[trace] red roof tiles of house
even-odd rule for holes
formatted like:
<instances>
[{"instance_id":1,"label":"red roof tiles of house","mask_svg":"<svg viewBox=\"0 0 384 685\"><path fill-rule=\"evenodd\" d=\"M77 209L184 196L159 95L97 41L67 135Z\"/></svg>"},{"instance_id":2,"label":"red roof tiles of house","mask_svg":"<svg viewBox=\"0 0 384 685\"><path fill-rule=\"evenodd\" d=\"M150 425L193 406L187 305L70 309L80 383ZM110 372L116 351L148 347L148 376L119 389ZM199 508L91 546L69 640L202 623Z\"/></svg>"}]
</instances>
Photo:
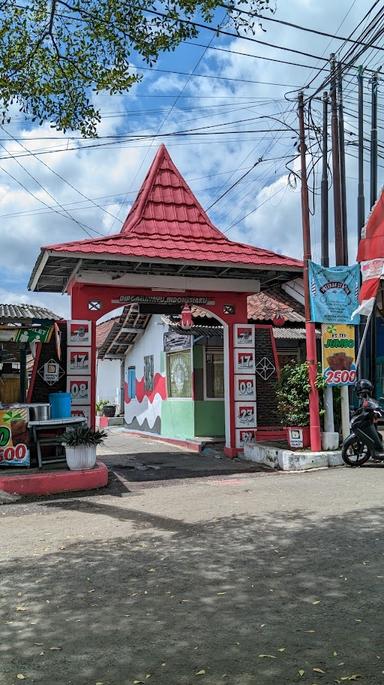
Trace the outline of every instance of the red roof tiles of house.
<instances>
[{"instance_id":1,"label":"red roof tiles of house","mask_svg":"<svg viewBox=\"0 0 384 685\"><path fill-rule=\"evenodd\" d=\"M99 323L96 328L96 348L99 349L102 345L106 339L110 332L114 324L119 321L121 315L110 318L106 321Z\"/></svg>"},{"instance_id":2,"label":"red roof tiles of house","mask_svg":"<svg viewBox=\"0 0 384 685\"><path fill-rule=\"evenodd\" d=\"M270 322L279 315L285 318L285 322L302 324L305 320L304 311L304 307L298 302L279 289L268 292L261 292L248 296L247 302L248 316L248 320L256 322L266 321ZM214 316L206 311L196 306L192 306L192 313L194 317L214 319Z\"/></svg>"},{"instance_id":3,"label":"red roof tiles of house","mask_svg":"<svg viewBox=\"0 0 384 685\"><path fill-rule=\"evenodd\" d=\"M248 297L248 320L259 321L271 321L279 315L284 317L285 321L295 323L303 323L305 319L303 306L280 290L268 293L264 291L257 294L252 295Z\"/></svg>"},{"instance_id":4,"label":"red roof tiles of house","mask_svg":"<svg viewBox=\"0 0 384 685\"><path fill-rule=\"evenodd\" d=\"M214 226L171 159L166 147L162 144L156 155L134 203L125 221L119 234L100 238L52 245L45 248L56 252L96 255L104 254L154 260L201 262L210 264L265 267L293 270L302 270L302 262L268 250L230 240Z\"/></svg>"}]
</instances>

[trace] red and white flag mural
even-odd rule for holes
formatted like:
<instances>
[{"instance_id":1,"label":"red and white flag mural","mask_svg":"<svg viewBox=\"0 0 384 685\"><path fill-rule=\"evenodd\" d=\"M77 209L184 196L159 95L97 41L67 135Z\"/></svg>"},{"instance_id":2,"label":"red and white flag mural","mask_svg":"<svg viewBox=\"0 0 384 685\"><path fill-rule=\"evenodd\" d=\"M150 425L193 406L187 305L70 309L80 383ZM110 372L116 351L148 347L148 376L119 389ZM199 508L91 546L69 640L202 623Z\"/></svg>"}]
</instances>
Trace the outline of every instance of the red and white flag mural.
<instances>
[{"instance_id":1,"label":"red and white flag mural","mask_svg":"<svg viewBox=\"0 0 384 685\"><path fill-rule=\"evenodd\" d=\"M381 278L384 276L384 188L374 206L366 224L363 229L361 238L358 249L357 261L361 264L362 283L359 295L359 306L354 314L361 314L367 316L372 312L376 298Z\"/></svg>"}]
</instances>

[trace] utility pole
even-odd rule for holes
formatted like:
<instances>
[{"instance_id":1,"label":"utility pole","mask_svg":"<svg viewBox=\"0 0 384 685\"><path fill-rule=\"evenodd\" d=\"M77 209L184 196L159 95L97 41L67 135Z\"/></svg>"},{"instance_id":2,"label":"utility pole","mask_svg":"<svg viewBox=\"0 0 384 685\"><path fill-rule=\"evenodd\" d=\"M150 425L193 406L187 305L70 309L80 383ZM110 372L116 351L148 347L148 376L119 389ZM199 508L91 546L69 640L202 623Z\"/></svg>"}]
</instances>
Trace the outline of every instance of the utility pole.
<instances>
[{"instance_id":1,"label":"utility pole","mask_svg":"<svg viewBox=\"0 0 384 685\"><path fill-rule=\"evenodd\" d=\"M329 265L329 227L328 184L328 92L323 92L323 115L322 138L322 167L321 190L321 264L327 268Z\"/></svg>"},{"instance_id":2,"label":"utility pole","mask_svg":"<svg viewBox=\"0 0 384 685\"><path fill-rule=\"evenodd\" d=\"M325 267L329 267L329 214L328 191L328 93L324 91L323 96L322 151L322 167L321 190L321 264ZM333 387L327 385L324 390L324 429L325 433L334 433Z\"/></svg>"},{"instance_id":3,"label":"utility pole","mask_svg":"<svg viewBox=\"0 0 384 685\"><path fill-rule=\"evenodd\" d=\"M330 91L331 97L331 120L332 142L332 159L333 181L334 211L335 252L336 256L336 265L342 265L344 260L343 233L341 203L340 159L339 132L337 104L336 79L336 62L334 52L331 55L331 87Z\"/></svg>"},{"instance_id":4,"label":"utility pole","mask_svg":"<svg viewBox=\"0 0 384 685\"><path fill-rule=\"evenodd\" d=\"M347 264L348 254L347 248L346 225L343 220L346 219L346 209L343 213L343 204L342 171L341 159L342 155L341 142L344 143L343 136L344 131L343 126L343 121L342 102L338 111L337 85L337 81L341 79L341 73L336 63L334 54L331 54L331 110L332 146L333 180L334 212L335 246L336 266ZM349 393L348 386L340 386L341 404L341 414L342 434L344 440L349 434L350 411L349 408ZM338 86L339 93L343 91L340 83ZM339 112L342 120L340 123L338 113ZM345 183L345 166L344 168L344 185Z\"/></svg>"},{"instance_id":5,"label":"utility pole","mask_svg":"<svg viewBox=\"0 0 384 685\"><path fill-rule=\"evenodd\" d=\"M363 85L363 67L360 66L358 72L358 153L358 195L357 208L358 242L360 241L362 229L365 223L365 206L364 183L364 108Z\"/></svg>"},{"instance_id":6,"label":"utility pole","mask_svg":"<svg viewBox=\"0 0 384 685\"><path fill-rule=\"evenodd\" d=\"M377 73L375 73L372 78L372 85L371 96L372 100L371 107L371 135L370 158L370 204L371 210L377 199L377 150L378 146L377 133L377 101L378 79Z\"/></svg>"},{"instance_id":7,"label":"utility pole","mask_svg":"<svg viewBox=\"0 0 384 685\"><path fill-rule=\"evenodd\" d=\"M363 73L364 69L361 65L358 70L358 159L358 187L357 210L357 231L358 245L360 241L363 227L365 223L365 201L364 178L364 86ZM366 356L362 354L362 364L358 364L358 378L366 377ZM366 328L360 324L356 327L357 339L357 348L360 349L362 338L364 334L362 329Z\"/></svg>"},{"instance_id":8,"label":"utility pole","mask_svg":"<svg viewBox=\"0 0 384 685\"><path fill-rule=\"evenodd\" d=\"M378 76L376 72L372 77L371 86L371 134L370 157L370 209L375 204L377 197L377 160L378 148L377 125L377 104ZM374 386L376 385L376 304L375 302L373 314L371 318L370 337L370 379Z\"/></svg>"},{"instance_id":9,"label":"utility pole","mask_svg":"<svg viewBox=\"0 0 384 685\"><path fill-rule=\"evenodd\" d=\"M311 255L310 219L306 159L305 125L304 114L304 99L303 92L300 92L298 98L298 110L300 137L301 183L301 198L303 241L305 317L306 321L306 352L308 368L308 375L310 388L309 393L310 432L311 450L315 452L321 450L320 420L319 411L319 400L318 391L316 385L317 368L316 335L315 324L311 322L308 265Z\"/></svg>"},{"instance_id":10,"label":"utility pole","mask_svg":"<svg viewBox=\"0 0 384 685\"><path fill-rule=\"evenodd\" d=\"M341 195L341 210L342 222L343 244L343 264L348 265L348 240L347 217L346 183L345 152L344 127L343 93L342 84L342 78L341 65L339 61L337 65L337 83L338 105L339 144L340 173Z\"/></svg>"}]
</instances>

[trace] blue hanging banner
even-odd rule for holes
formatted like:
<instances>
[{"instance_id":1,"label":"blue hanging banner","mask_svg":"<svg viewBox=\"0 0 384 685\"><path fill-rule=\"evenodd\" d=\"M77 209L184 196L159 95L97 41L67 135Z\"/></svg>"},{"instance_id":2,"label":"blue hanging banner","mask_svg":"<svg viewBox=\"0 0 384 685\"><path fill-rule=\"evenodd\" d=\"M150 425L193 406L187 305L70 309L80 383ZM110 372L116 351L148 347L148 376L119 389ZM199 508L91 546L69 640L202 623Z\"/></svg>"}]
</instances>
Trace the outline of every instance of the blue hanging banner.
<instances>
[{"instance_id":1,"label":"blue hanging banner","mask_svg":"<svg viewBox=\"0 0 384 685\"><path fill-rule=\"evenodd\" d=\"M309 280L311 311L311 320L320 323L343 323L356 325L360 323L359 315L351 316L358 306L358 298L360 283L360 269L358 264L351 266L324 267L313 262L309 261Z\"/></svg>"}]
</instances>

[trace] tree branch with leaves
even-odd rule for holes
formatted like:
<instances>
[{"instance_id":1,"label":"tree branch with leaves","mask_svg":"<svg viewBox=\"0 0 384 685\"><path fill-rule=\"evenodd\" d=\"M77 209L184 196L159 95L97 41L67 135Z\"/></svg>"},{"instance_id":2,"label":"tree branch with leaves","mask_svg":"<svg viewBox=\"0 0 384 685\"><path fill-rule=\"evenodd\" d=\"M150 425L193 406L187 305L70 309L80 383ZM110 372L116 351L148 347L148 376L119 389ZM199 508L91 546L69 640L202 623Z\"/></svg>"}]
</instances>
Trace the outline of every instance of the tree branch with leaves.
<instances>
[{"instance_id":1,"label":"tree branch with leaves","mask_svg":"<svg viewBox=\"0 0 384 685\"><path fill-rule=\"evenodd\" d=\"M203 22L213 26L218 8L226 12L237 32L253 30L260 23L259 12L270 10L270 0L238 0L235 9L225 8L214 0L166 0L162 2L143 0L139 3L120 0L75 0L71 3L64 0L27 0L23 1L5 0L0 6L0 94L3 123L10 121L12 105L16 104L21 112L42 124L47 121L58 130L78 130L85 136L95 136L101 115L94 102L94 95L103 92L113 95L125 93L142 78L139 66L142 61L153 67L162 52L172 51L184 41L198 36L200 28L193 22ZM255 15L254 23L249 15L250 9ZM248 13L241 12L242 4Z\"/></svg>"}]
</instances>

